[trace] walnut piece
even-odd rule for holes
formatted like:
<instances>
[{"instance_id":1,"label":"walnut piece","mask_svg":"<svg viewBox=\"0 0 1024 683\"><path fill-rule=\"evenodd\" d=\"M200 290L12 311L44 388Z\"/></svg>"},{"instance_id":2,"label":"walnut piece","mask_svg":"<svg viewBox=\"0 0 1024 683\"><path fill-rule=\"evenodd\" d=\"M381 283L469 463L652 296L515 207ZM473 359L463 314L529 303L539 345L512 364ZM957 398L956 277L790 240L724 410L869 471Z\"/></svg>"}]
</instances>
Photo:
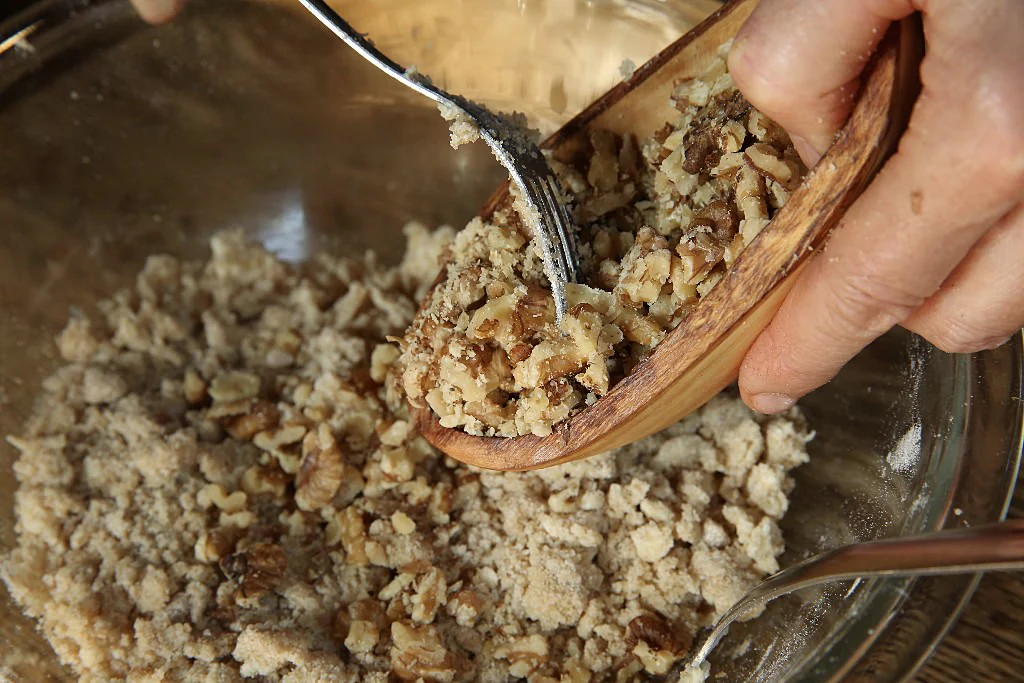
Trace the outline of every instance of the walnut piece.
<instances>
[{"instance_id":1,"label":"walnut piece","mask_svg":"<svg viewBox=\"0 0 1024 683\"><path fill-rule=\"evenodd\" d=\"M208 391L213 400L218 403L227 403L254 398L258 395L260 387L260 381L259 377L251 373L239 371L233 371L214 377L209 386Z\"/></svg>"},{"instance_id":2,"label":"walnut piece","mask_svg":"<svg viewBox=\"0 0 1024 683\"><path fill-rule=\"evenodd\" d=\"M186 372L183 380L182 387L183 396L189 405L196 406L204 402L208 396L206 383L194 368L189 368Z\"/></svg>"},{"instance_id":3,"label":"walnut piece","mask_svg":"<svg viewBox=\"0 0 1024 683\"><path fill-rule=\"evenodd\" d=\"M225 421L225 429L233 438L241 440L250 440L258 433L271 428L277 424L279 413L276 407L271 403L264 401L257 401L247 413L230 418Z\"/></svg>"},{"instance_id":4,"label":"walnut piece","mask_svg":"<svg viewBox=\"0 0 1024 683\"><path fill-rule=\"evenodd\" d=\"M283 577L287 567L287 559L283 549L276 545L267 543L258 543L246 549L238 551L221 559L219 565L224 575L236 584L238 588L236 595L239 601L249 601L257 599L273 589Z\"/></svg>"},{"instance_id":5,"label":"walnut piece","mask_svg":"<svg viewBox=\"0 0 1024 683\"><path fill-rule=\"evenodd\" d=\"M344 640L344 645L350 652L359 653L366 653L372 651L379 639L379 630L376 624L370 621L360 620L351 621L347 635Z\"/></svg>"},{"instance_id":6,"label":"walnut piece","mask_svg":"<svg viewBox=\"0 0 1024 683\"><path fill-rule=\"evenodd\" d=\"M438 568L432 567L418 579L415 593L412 600L413 608L410 615L413 621L422 624L428 624L434 621L439 608L443 606L446 598L447 586L444 574Z\"/></svg>"},{"instance_id":7,"label":"walnut piece","mask_svg":"<svg viewBox=\"0 0 1024 683\"><path fill-rule=\"evenodd\" d=\"M475 219L456 238L442 276L399 345L403 387L412 402L430 407L442 426L485 436L549 435L560 422L590 405L614 386L706 298L802 180L805 170L783 130L751 107L735 87L721 55L699 77L676 85L672 97L680 116L638 147L634 139L594 129L576 160L552 164L576 207L582 275L580 283L567 286L570 309L559 327L555 324L553 303L532 245L524 240L520 215L501 207L486 223ZM381 351L381 362L394 363L390 351Z\"/></svg>"},{"instance_id":8,"label":"walnut piece","mask_svg":"<svg viewBox=\"0 0 1024 683\"><path fill-rule=\"evenodd\" d=\"M346 564L360 566L368 564L369 560L367 553L367 537L365 524L361 514L352 506L348 506L338 513L329 521L327 531L329 545L340 542L346 553L345 560Z\"/></svg>"},{"instance_id":9,"label":"walnut piece","mask_svg":"<svg viewBox=\"0 0 1024 683\"><path fill-rule=\"evenodd\" d=\"M547 661L549 654L548 640L539 633L527 636L516 638L495 648L494 657L506 660L510 663L509 670L511 675L522 678L529 676L542 666Z\"/></svg>"},{"instance_id":10,"label":"walnut piece","mask_svg":"<svg viewBox=\"0 0 1024 683\"><path fill-rule=\"evenodd\" d=\"M463 589L453 595L447 602L447 611L452 615L459 626L470 627L475 623L483 610L484 606L483 601L478 593L470 589Z\"/></svg>"},{"instance_id":11,"label":"walnut piece","mask_svg":"<svg viewBox=\"0 0 1024 683\"><path fill-rule=\"evenodd\" d=\"M243 474L241 481L241 487L248 494L252 496L264 494L268 494L276 498L283 498L290 480L287 474L277 467L261 466L257 465L248 468Z\"/></svg>"},{"instance_id":12,"label":"walnut piece","mask_svg":"<svg viewBox=\"0 0 1024 683\"><path fill-rule=\"evenodd\" d=\"M301 464L301 454L293 446L303 440L307 432L307 426L303 424L292 423L282 425L276 428L259 432L253 436L253 443L261 449L273 455L277 460L282 470L289 474L296 474Z\"/></svg>"},{"instance_id":13,"label":"walnut piece","mask_svg":"<svg viewBox=\"0 0 1024 683\"><path fill-rule=\"evenodd\" d=\"M243 491L237 491L227 494L222 486L218 484L210 484L200 490L197 496L197 501L200 506L204 508L215 506L223 512L232 513L242 511L247 503L247 494Z\"/></svg>"},{"instance_id":14,"label":"walnut piece","mask_svg":"<svg viewBox=\"0 0 1024 683\"><path fill-rule=\"evenodd\" d=\"M627 639L631 643L645 642L653 651L665 651L678 655L688 652L693 642L693 636L689 632L677 625L672 625L663 617L656 613L648 613L636 617L630 621L627 627Z\"/></svg>"},{"instance_id":15,"label":"walnut piece","mask_svg":"<svg viewBox=\"0 0 1024 683\"><path fill-rule=\"evenodd\" d=\"M391 656L391 672L401 680L415 681L420 679L445 683L454 680L456 669L453 656L444 647L434 626L413 626L397 620L391 626L392 645Z\"/></svg>"},{"instance_id":16,"label":"walnut piece","mask_svg":"<svg viewBox=\"0 0 1024 683\"><path fill-rule=\"evenodd\" d=\"M325 507L332 501L340 486L345 474L345 466L341 450L327 424L320 424L315 432L309 432L302 441L303 458L295 480L296 488L295 501L300 509L310 511Z\"/></svg>"}]
</instances>

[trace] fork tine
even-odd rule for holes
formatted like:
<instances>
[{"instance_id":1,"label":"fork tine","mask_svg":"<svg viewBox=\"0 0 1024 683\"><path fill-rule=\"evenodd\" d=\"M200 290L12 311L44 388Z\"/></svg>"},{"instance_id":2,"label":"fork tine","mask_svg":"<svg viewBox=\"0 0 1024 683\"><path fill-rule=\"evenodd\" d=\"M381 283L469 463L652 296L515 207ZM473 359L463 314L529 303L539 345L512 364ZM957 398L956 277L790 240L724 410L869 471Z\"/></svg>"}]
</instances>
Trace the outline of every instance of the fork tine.
<instances>
[{"instance_id":1,"label":"fork tine","mask_svg":"<svg viewBox=\"0 0 1024 683\"><path fill-rule=\"evenodd\" d=\"M572 265L566 239L566 232L558 199L551 191L549 184L546 180L541 182L542 192L545 202L550 223L548 229L551 233L554 250L557 254L559 267L568 282L572 277Z\"/></svg>"},{"instance_id":2,"label":"fork tine","mask_svg":"<svg viewBox=\"0 0 1024 683\"><path fill-rule=\"evenodd\" d=\"M566 284L577 279L578 269L572 230L572 217L561 200L561 191L547 161L537 146L524 137L522 132L501 118L467 100L456 98L456 102L479 126L482 138L490 146L496 157L509 172L513 182L520 191L521 198L535 214L536 225L529 225L542 250L545 270L555 302L557 322L561 323L568 306L565 298Z\"/></svg>"},{"instance_id":3,"label":"fork tine","mask_svg":"<svg viewBox=\"0 0 1024 683\"><path fill-rule=\"evenodd\" d=\"M549 175L547 181L560 219L557 223L560 245L563 251L567 267L568 281L577 281L579 276L579 266L575 240L575 235L573 231L573 218L565 201L562 199L564 195L556 177Z\"/></svg>"},{"instance_id":4,"label":"fork tine","mask_svg":"<svg viewBox=\"0 0 1024 683\"><path fill-rule=\"evenodd\" d=\"M550 284L556 310L556 320L560 323L566 314L567 306L565 295L565 288L569 274L561 241L556 231L558 222L555 214L557 203L550 194L542 178L530 173L528 169L523 169L526 173L521 173L522 182L529 195L524 199L530 203L536 211L539 225L535 227L545 263L545 268Z\"/></svg>"},{"instance_id":5,"label":"fork tine","mask_svg":"<svg viewBox=\"0 0 1024 683\"><path fill-rule=\"evenodd\" d=\"M564 227L561 223L561 218L557 198L553 196L545 178L535 181L539 187L539 197L542 201L544 212L542 220L547 237L551 242L552 250L560 276L567 282L570 278L571 267L566 248Z\"/></svg>"}]
</instances>

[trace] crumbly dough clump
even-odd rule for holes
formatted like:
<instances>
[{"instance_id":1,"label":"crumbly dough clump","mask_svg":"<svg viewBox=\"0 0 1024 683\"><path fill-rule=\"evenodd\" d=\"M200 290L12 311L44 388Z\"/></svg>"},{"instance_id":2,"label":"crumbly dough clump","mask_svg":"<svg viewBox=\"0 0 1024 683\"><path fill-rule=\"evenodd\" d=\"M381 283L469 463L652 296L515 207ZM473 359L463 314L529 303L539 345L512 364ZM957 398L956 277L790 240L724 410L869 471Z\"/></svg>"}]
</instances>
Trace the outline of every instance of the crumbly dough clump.
<instances>
[{"instance_id":1,"label":"crumbly dough clump","mask_svg":"<svg viewBox=\"0 0 1024 683\"><path fill-rule=\"evenodd\" d=\"M390 681L606 681L665 671L689 647L691 636L776 566L783 541L776 521L786 510L790 470L805 460L808 435L795 411L784 418L755 416L737 400L722 396L680 424L628 448L538 473L504 474L474 470L440 456L417 435L409 420L397 365L398 349L384 340L408 326L453 234L413 225L406 260L397 268L384 268L372 259L324 258L295 270L233 233L213 239L211 260L197 264L154 255L131 287L101 304L102 317L73 317L57 341L66 364L47 380L35 416L20 437L8 437L18 450L17 545L2 561L2 575L15 600L33 617L62 660L84 681Z\"/></svg>"},{"instance_id":2,"label":"crumbly dough clump","mask_svg":"<svg viewBox=\"0 0 1024 683\"><path fill-rule=\"evenodd\" d=\"M751 107L734 86L721 58L699 78L680 83L672 95L680 116L642 144L607 132L593 131L578 164L551 161L572 201L580 233L577 239L583 282L567 286L568 313L559 330L544 275L541 253L516 212L505 207L486 222L476 219L456 238L442 278L403 341L404 387L411 400L434 411L442 426L487 436L548 435L554 425L597 400L684 319L784 203L806 172L783 130Z\"/></svg>"}]
</instances>

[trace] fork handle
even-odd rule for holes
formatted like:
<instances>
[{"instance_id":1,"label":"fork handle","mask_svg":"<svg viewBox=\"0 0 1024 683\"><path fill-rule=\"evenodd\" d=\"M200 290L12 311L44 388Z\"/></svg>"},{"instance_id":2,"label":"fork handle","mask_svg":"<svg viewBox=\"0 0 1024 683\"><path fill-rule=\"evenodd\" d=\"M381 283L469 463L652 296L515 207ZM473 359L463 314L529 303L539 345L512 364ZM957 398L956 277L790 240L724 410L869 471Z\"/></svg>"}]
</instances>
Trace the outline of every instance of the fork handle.
<instances>
[{"instance_id":1,"label":"fork handle","mask_svg":"<svg viewBox=\"0 0 1024 683\"><path fill-rule=\"evenodd\" d=\"M305 7L312 14L350 47L381 70L404 85L441 104L455 104L453 96L442 89L408 75L408 70L377 49L371 41L349 24L332 8L323 0L299 0Z\"/></svg>"}]
</instances>

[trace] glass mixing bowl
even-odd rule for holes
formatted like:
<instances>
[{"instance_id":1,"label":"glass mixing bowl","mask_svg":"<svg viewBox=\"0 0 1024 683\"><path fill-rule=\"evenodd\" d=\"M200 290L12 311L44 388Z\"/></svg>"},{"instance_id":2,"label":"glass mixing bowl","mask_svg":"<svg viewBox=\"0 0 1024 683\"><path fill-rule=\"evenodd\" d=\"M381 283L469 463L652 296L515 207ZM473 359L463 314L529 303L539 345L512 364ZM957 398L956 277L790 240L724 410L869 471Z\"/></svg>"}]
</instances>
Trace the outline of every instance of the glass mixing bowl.
<instances>
[{"instance_id":1,"label":"glass mixing bowl","mask_svg":"<svg viewBox=\"0 0 1024 683\"><path fill-rule=\"evenodd\" d=\"M58 364L52 341L74 307L87 309L133 279L149 253L164 252L187 258L204 256L211 233L238 226L285 259L299 262L318 250L375 250L386 259L398 255L400 226L409 219L463 225L503 177L482 144L452 152L442 120L431 105L364 64L291 2L193 2L180 20L161 28L144 27L123 0L39 2L0 20L0 412L0 434L18 433L42 380ZM817 433L810 463L796 471L797 487L784 525L788 547L784 565L842 543L1001 519L1015 480L1021 444L1021 338L988 353L955 356L941 353L911 335L893 332L861 354L835 381L802 403ZM548 132L619 79L623 60L640 64L717 4L654 0L363 0L344 4L346 17L401 62L415 65L448 88L501 109L523 111ZM901 680L914 671L948 627L977 582L962 577L862 582L810 591L775 602L760 619L736 627L712 659L720 680ZM0 679L65 681L69 676L0 587ZM14 544L12 448L0 440L0 552Z\"/></svg>"}]
</instances>

